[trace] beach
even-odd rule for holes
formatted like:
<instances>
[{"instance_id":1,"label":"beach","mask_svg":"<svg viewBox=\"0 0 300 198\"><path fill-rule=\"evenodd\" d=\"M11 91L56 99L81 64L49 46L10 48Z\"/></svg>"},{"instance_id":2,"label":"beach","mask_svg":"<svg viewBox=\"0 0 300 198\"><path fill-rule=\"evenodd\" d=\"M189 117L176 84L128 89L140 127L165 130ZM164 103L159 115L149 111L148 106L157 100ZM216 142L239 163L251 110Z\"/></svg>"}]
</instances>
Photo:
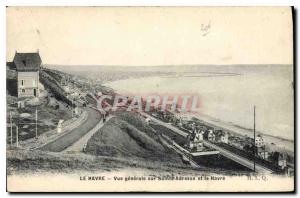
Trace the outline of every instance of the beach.
<instances>
[{"instance_id":1,"label":"beach","mask_svg":"<svg viewBox=\"0 0 300 198\"><path fill-rule=\"evenodd\" d=\"M120 80L106 83L105 85L110 87L120 94L129 95L142 95L154 94L174 96L175 95L197 95L200 99L200 107L196 117L211 122L215 122L240 133L251 137L253 128L253 107L256 106L256 132L264 135L267 142L272 146L280 147L285 150L293 151L294 143L294 113L292 75L292 67L288 66L263 68L261 71L257 66L253 66L255 69L239 70L235 73L209 72L187 72L172 76L131 79Z\"/></svg>"}]
</instances>

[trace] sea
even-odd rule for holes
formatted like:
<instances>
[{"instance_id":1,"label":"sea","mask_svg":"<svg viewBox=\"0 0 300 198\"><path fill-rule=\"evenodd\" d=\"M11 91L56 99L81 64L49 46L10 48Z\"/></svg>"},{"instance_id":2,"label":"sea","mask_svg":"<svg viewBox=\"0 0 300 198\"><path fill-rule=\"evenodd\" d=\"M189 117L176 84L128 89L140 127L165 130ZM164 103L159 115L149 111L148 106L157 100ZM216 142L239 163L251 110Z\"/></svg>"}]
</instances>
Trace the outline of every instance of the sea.
<instances>
[{"instance_id":1,"label":"sea","mask_svg":"<svg viewBox=\"0 0 300 198\"><path fill-rule=\"evenodd\" d=\"M242 133L246 133L250 136L254 126L254 105L255 107L255 125L257 132L266 136L270 143L275 144L293 152L294 144L294 94L293 65L251 65L245 66L241 65L239 66L233 66L224 68L220 66L208 69L193 69L183 70L173 69L177 74L155 77L147 77L119 80L105 83L104 85L112 88L121 94L144 95L156 93L160 95L172 95L189 94L198 96L201 104L198 110L198 117L220 123L234 128Z\"/></svg>"}]
</instances>

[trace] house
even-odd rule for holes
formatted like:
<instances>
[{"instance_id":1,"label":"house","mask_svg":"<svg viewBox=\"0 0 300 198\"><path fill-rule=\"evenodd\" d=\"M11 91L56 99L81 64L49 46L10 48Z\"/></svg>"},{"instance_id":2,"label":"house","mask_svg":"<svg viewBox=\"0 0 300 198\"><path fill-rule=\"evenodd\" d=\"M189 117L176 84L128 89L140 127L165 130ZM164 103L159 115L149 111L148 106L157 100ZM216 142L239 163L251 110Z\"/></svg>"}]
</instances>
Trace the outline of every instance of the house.
<instances>
[{"instance_id":1,"label":"house","mask_svg":"<svg viewBox=\"0 0 300 198\"><path fill-rule=\"evenodd\" d=\"M215 130L215 141L219 143L223 143L228 144L229 134L226 132L222 130Z\"/></svg>"},{"instance_id":2,"label":"house","mask_svg":"<svg viewBox=\"0 0 300 198\"><path fill-rule=\"evenodd\" d=\"M18 97L38 97L39 95L39 72L42 61L38 52L36 53L20 53L16 52L13 61L13 66L15 67L17 74L17 93Z\"/></svg>"},{"instance_id":3,"label":"house","mask_svg":"<svg viewBox=\"0 0 300 198\"><path fill-rule=\"evenodd\" d=\"M191 120L191 116L187 113L185 113L179 112L178 114L178 112L174 114L175 118L182 121L187 121Z\"/></svg>"},{"instance_id":4,"label":"house","mask_svg":"<svg viewBox=\"0 0 300 198\"><path fill-rule=\"evenodd\" d=\"M275 165L279 166L282 170L286 168L287 166L287 154L285 153L274 152L270 157L270 159Z\"/></svg>"},{"instance_id":5,"label":"house","mask_svg":"<svg viewBox=\"0 0 300 198\"><path fill-rule=\"evenodd\" d=\"M229 136L228 139L228 144L240 149L245 149L243 148L247 145L241 137L237 136Z\"/></svg>"},{"instance_id":6,"label":"house","mask_svg":"<svg viewBox=\"0 0 300 198\"><path fill-rule=\"evenodd\" d=\"M279 157L278 158L278 166L282 168L280 169L285 169L287 166L287 155L283 153L280 153Z\"/></svg>"},{"instance_id":7,"label":"house","mask_svg":"<svg viewBox=\"0 0 300 198\"><path fill-rule=\"evenodd\" d=\"M250 146L254 145L254 138L248 137L247 134L244 138L245 145L249 145Z\"/></svg>"},{"instance_id":8,"label":"house","mask_svg":"<svg viewBox=\"0 0 300 198\"><path fill-rule=\"evenodd\" d=\"M223 143L228 144L229 143L228 139L229 141L229 136L227 132L224 132L221 136L221 140L219 140Z\"/></svg>"},{"instance_id":9,"label":"house","mask_svg":"<svg viewBox=\"0 0 300 198\"><path fill-rule=\"evenodd\" d=\"M257 137L255 139L255 146L259 148L265 146L265 143L263 137L261 135L257 135Z\"/></svg>"},{"instance_id":10,"label":"house","mask_svg":"<svg viewBox=\"0 0 300 198\"><path fill-rule=\"evenodd\" d=\"M267 160L269 157L269 153L266 149L265 147L258 147L257 150L257 154L260 158L265 159Z\"/></svg>"},{"instance_id":11,"label":"house","mask_svg":"<svg viewBox=\"0 0 300 198\"><path fill-rule=\"evenodd\" d=\"M199 132L201 131L194 131L193 133L188 135L187 139L189 148L190 150L198 152L198 151L202 151L204 148L203 140L203 136L204 132L203 131Z\"/></svg>"},{"instance_id":12,"label":"house","mask_svg":"<svg viewBox=\"0 0 300 198\"><path fill-rule=\"evenodd\" d=\"M213 131L213 130L210 129L208 135L208 141L215 142L215 135Z\"/></svg>"}]
</instances>

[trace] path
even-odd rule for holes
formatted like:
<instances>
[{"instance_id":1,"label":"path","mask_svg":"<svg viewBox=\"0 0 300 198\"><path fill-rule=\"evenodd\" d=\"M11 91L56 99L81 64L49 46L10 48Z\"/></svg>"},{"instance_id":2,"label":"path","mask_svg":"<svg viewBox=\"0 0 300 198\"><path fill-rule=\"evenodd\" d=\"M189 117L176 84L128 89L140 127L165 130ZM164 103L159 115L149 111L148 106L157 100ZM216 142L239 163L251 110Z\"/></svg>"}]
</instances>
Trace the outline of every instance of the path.
<instances>
[{"instance_id":1,"label":"path","mask_svg":"<svg viewBox=\"0 0 300 198\"><path fill-rule=\"evenodd\" d=\"M98 130L102 128L107 121L113 117L114 116L109 116L108 118L107 116L106 122L100 121L95 127L82 137L76 142L74 143L69 147L62 152L79 152L83 151L84 146L86 145L88 141Z\"/></svg>"},{"instance_id":2,"label":"path","mask_svg":"<svg viewBox=\"0 0 300 198\"><path fill-rule=\"evenodd\" d=\"M64 150L77 141L83 136L89 132L100 122L101 118L101 114L96 110L92 108L88 107L84 110L86 110L88 114L88 117L85 122L76 128L72 130L72 131L65 134L51 142L45 145L38 149L45 151L60 152Z\"/></svg>"}]
</instances>

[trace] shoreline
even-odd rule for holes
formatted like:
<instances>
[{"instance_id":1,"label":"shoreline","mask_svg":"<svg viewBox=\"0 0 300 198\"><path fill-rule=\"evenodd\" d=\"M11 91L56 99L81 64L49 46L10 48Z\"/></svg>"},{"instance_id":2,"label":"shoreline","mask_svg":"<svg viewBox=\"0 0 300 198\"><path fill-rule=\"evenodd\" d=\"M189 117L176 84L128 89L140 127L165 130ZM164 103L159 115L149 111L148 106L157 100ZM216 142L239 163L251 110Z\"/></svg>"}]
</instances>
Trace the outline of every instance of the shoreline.
<instances>
[{"instance_id":1,"label":"shoreline","mask_svg":"<svg viewBox=\"0 0 300 198\"><path fill-rule=\"evenodd\" d=\"M193 117L197 119L202 120L206 122L217 126L231 131L239 135L246 135L250 137L251 137L252 134L250 129L244 128L242 126L236 125L232 123L228 123L219 119L214 118L207 115L199 114L195 115L193 113ZM257 134L261 134L264 138L269 148L274 148L270 150L282 150L286 152L292 153L294 156L294 141L283 138L270 135L264 133L257 130ZM272 142L273 143L275 144L273 146Z\"/></svg>"},{"instance_id":2,"label":"shoreline","mask_svg":"<svg viewBox=\"0 0 300 198\"><path fill-rule=\"evenodd\" d=\"M223 123L231 126L248 132L249 133L250 133L254 130L253 129L244 127L235 123L231 122L227 122L211 116L210 115L202 114L196 114L203 117L207 117L208 119L212 119L212 121L217 122ZM279 139L283 141L288 141L286 142L294 143L294 140L289 139L282 137L268 134L265 132L256 130L256 132L259 134L263 134L261 135L267 136L271 138L274 138ZM198 116L193 116L196 117Z\"/></svg>"},{"instance_id":3,"label":"shoreline","mask_svg":"<svg viewBox=\"0 0 300 198\"><path fill-rule=\"evenodd\" d=\"M237 123L227 122L211 116L202 114L194 114L190 117L194 117L204 121L207 121L209 123L216 124L216 125L221 127L227 129L227 128L232 131L239 135L244 135L251 136L251 129L241 126ZM288 139L284 137L276 136L268 134L265 132L261 131L257 131L257 133L263 135L266 140L266 141L270 147L275 148L277 149L286 151L293 154L294 156L294 141L290 139ZM123 82L129 79L122 79L121 80L117 80L104 83L103 86L110 87L111 89L111 84L117 82ZM157 78L157 77L161 78L163 76L150 76L148 77L143 77L146 78ZM167 75L164 77L173 77L176 75ZM142 79L140 78L128 78L130 79L129 80L136 79ZM118 94L120 91L113 88Z\"/></svg>"}]
</instances>

